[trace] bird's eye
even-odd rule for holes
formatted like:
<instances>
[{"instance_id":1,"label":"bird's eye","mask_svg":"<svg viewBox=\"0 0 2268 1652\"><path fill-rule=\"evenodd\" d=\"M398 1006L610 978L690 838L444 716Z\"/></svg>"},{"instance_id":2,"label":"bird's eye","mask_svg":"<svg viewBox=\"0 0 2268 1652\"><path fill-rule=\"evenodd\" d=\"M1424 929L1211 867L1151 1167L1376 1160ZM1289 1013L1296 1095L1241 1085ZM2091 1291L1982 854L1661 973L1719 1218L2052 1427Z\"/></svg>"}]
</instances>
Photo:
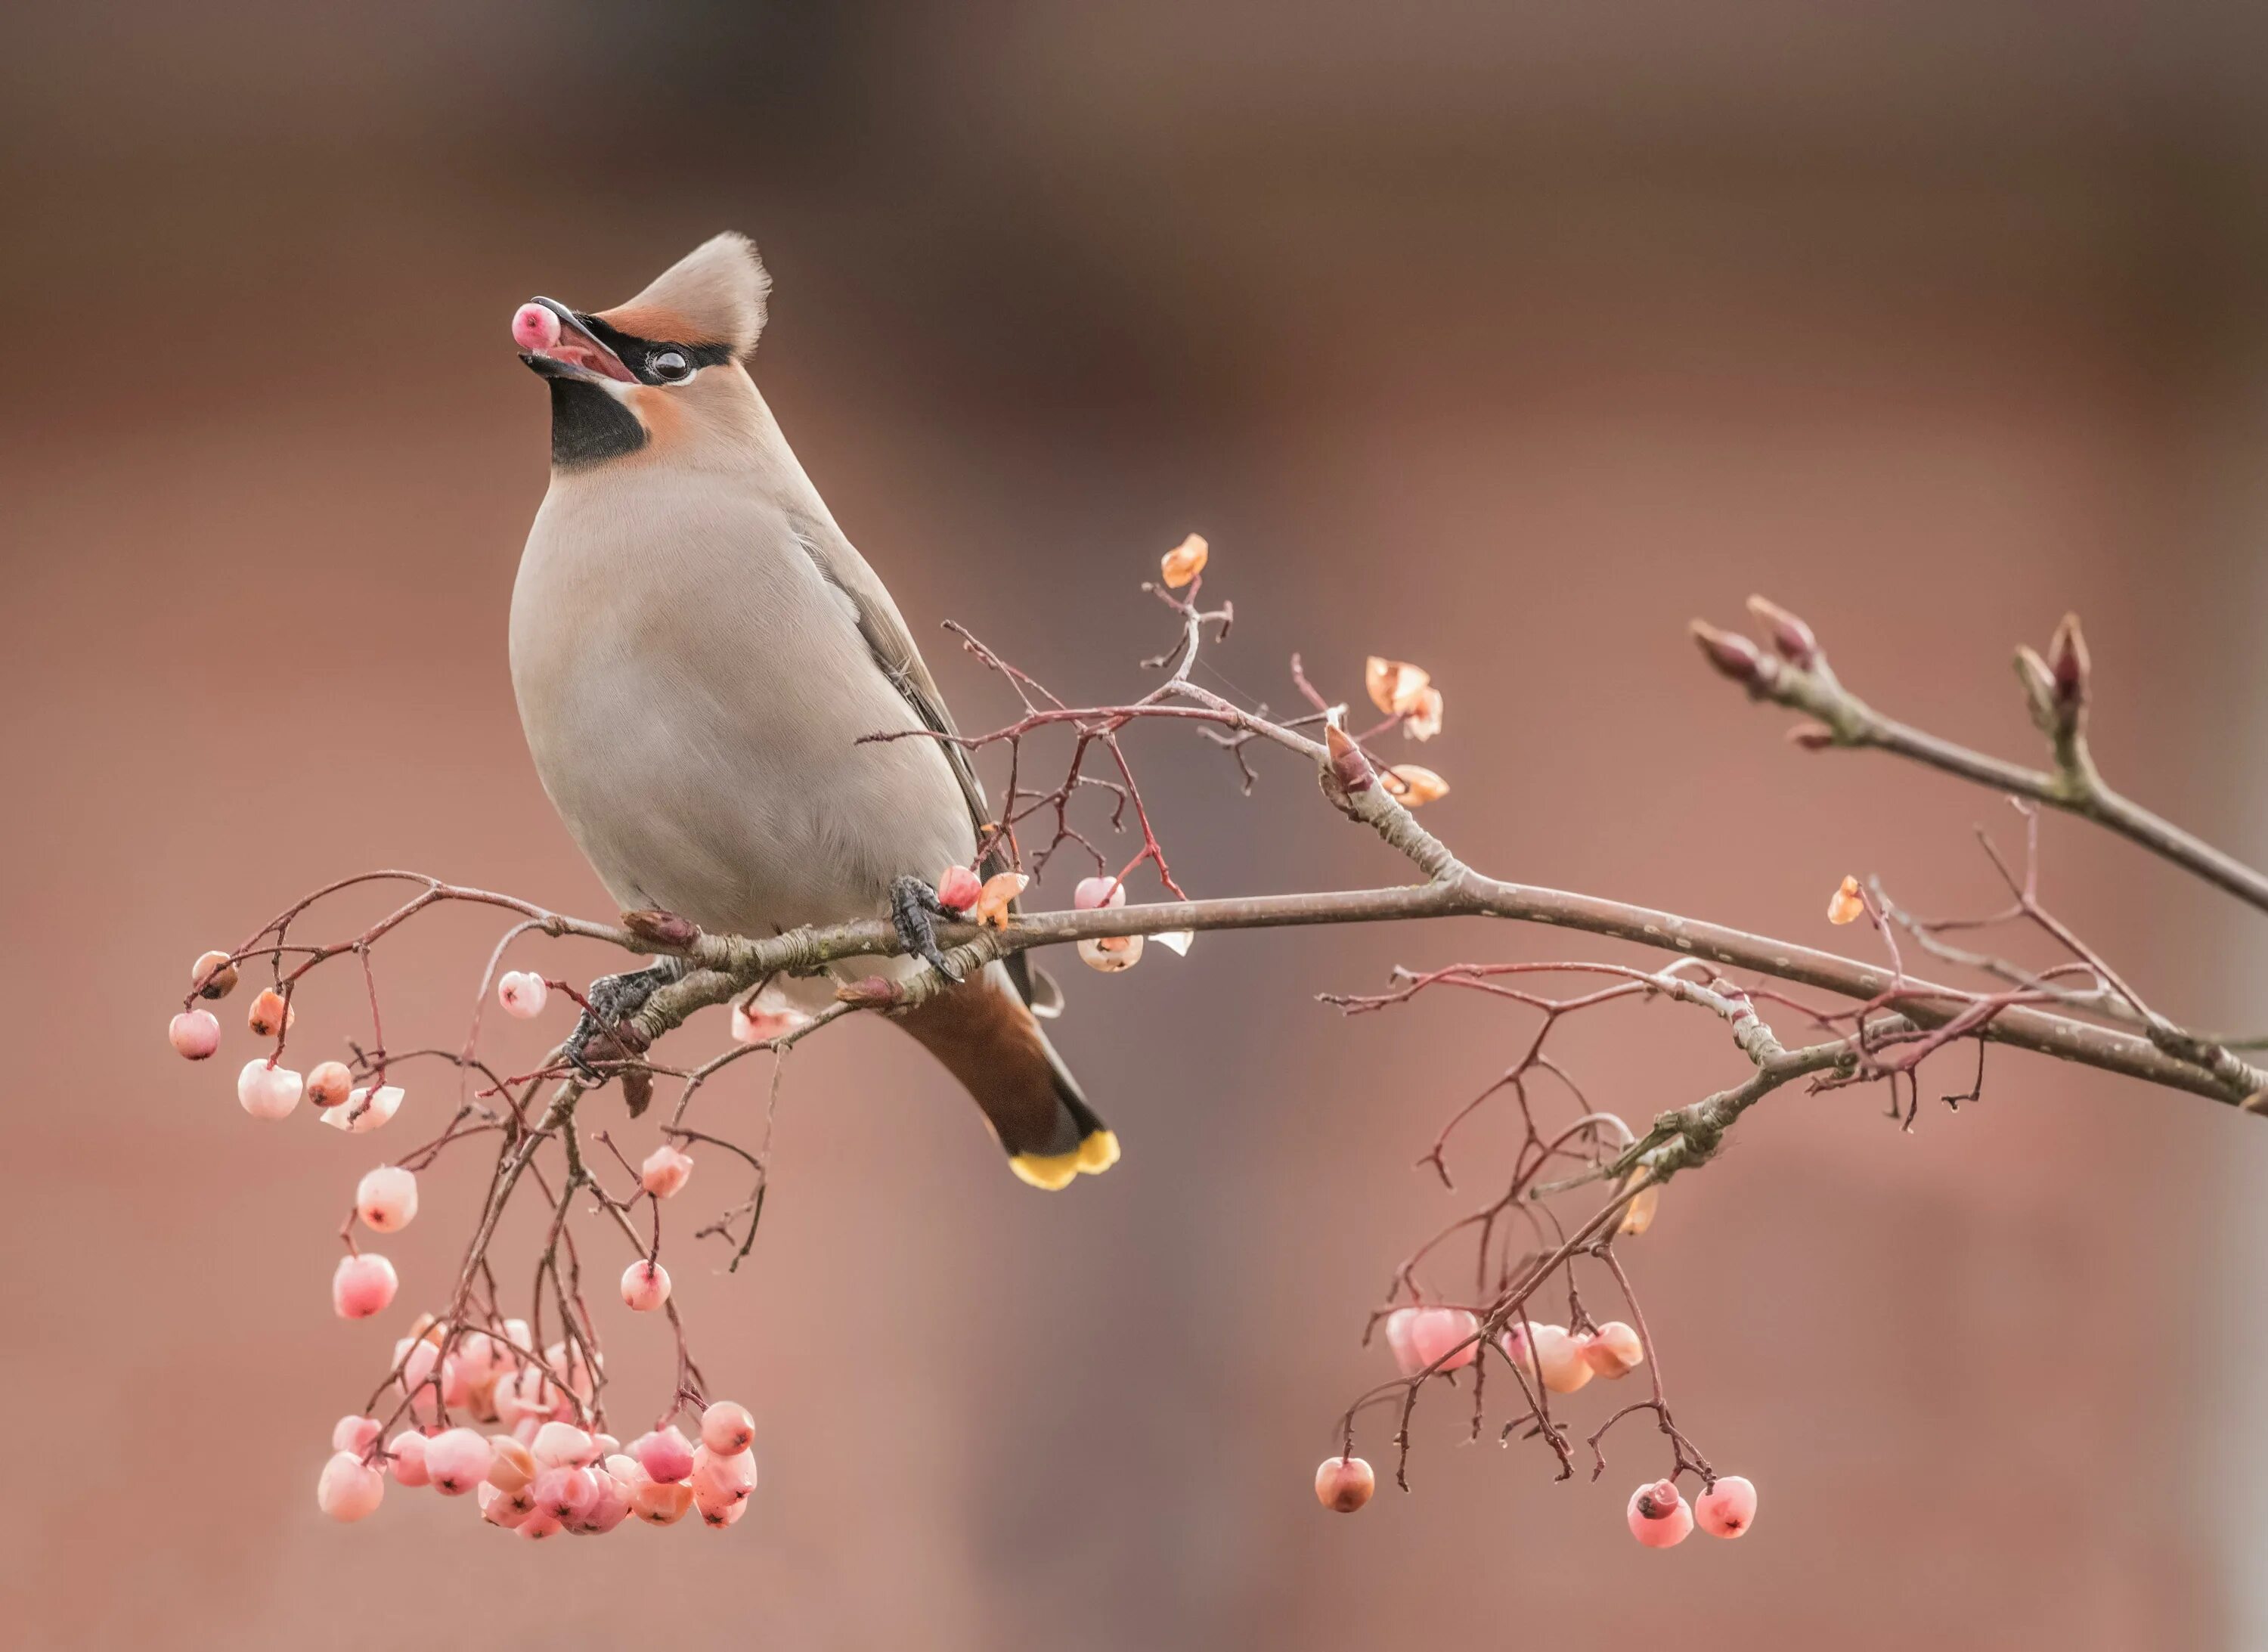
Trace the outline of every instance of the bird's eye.
<instances>
[{"instance_id":1,"label":"bird's eye","mask_svg":"<svg viewBox=\"0 0 2268 1652\"><path fill-rule=\"evenodd\" d=\"M681 381L691 375L692 366L684 355L677 350L664 350L649 358L649 368L659 377L666 381L674 382Z\"/></svg>"}]
</instances>

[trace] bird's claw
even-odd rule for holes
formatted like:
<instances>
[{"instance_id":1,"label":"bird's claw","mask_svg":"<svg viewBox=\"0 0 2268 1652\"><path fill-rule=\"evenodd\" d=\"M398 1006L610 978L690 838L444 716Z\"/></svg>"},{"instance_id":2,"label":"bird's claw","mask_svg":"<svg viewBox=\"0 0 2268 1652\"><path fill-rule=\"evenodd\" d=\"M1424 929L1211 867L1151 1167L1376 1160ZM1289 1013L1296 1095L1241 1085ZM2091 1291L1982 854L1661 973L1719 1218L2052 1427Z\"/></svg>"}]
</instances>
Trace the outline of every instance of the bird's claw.
<instances>
[{"instance_id":1,"label":"bird's claw","mask_svg":"<svg viewBox=\"0 0 2268 1652\"><path fill-rule=\"evenodd\" d=\"M942 904L934 887L918 876L906 875L894 880L889 895L892 923L908 953L925 962L948 981L957 984L963 978L953 968L935 940L934 918L961 918L963 915Z\"/></svg>"},{"instance_id":2,"label":"bird's claw","mask_svg":"<svg viewBox=\"0 0 2268 1652\"><path fill-rule=\"evenodd\" d=\"M592 1064L593 1044L601 1044L611 1048L613 1055L601 1054L600 1058L610 1059L630 1053L622 1035L622 1024L644 1007L655 992L682 978L688 967L681 958L663 958L645 969L599 977L592 983L585 995L587 1006L563 1046L563 1057L586 1081L595 1086L606 1079Z\"/></svg>"}]
</instances>

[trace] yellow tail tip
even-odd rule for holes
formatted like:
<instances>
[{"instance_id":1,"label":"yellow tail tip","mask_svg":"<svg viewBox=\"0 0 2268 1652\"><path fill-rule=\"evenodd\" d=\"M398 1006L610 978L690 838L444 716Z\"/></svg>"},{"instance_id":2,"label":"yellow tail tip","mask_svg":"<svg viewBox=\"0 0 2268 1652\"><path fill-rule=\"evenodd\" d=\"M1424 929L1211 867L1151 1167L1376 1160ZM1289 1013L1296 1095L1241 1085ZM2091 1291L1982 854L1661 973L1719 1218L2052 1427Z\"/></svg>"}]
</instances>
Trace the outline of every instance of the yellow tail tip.
<instances>
[{"instance_id":1,"label":"yellow tail tip","mask_svg":"<svg viewBox=\"0 0 2268 1652\"><path fill-rule=\"evenodd\" d=\"M1049 1155L1025 1154L1010 1156L1009 1167L1023 1182L1045 1191L1060 1191L1082 1173L1099 1175L1117 1163L1121 1150L1114 1132L1103 1128L1086 1136L1074 1151Z\"/></svg>"}]
</instances>

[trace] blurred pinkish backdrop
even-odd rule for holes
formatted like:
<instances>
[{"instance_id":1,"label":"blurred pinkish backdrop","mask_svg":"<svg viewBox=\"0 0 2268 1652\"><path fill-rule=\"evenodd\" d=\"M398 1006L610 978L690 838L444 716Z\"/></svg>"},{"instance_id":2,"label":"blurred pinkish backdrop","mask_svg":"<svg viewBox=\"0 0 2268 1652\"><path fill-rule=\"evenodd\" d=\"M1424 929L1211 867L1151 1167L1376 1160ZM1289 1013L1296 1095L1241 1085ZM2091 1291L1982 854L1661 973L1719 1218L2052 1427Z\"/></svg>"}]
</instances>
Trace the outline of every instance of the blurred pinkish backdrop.
<instances>
[{"instance_id":1,"label":"blurred pinkish backdrop","mask_svg":"<svg viewBox=\"0 0 2268 1652\"><path fill-rule=\"evenodd\" d=\"M19 1647L586 1645L1126 1648L1542 1644L2129 1648L2268 1646L2268 1590L2250 1510L2268 1457L2252 1376L2268 1346L2268 1132L2209 1105L2008 1057L1982 1104L1896 1134L1870 1093L1775 1099L1631 1254L1688 1427L1764 1490L1752 1538L1646 1553L1621 1530L1640 1433L1600 1485L1553 1485L1540 1451L1462 1447L1454 1403L1422 1412L1414 1493L1334 1520L1307 1491L1338 1408L1382 1367L1356 1338L1394 1259L1454 1207L1411 1165L1450 1104L1502 1066L1523 1022L1469 1002L1344 1024L1312 1000L1405 962L1565 955L1566 939L1485 926L1222 937L1109 982L1075 970L1061 1042L1127 1147L1114 1174L1050 1199L1018 1187L946 1078L897 1036L864 1026L814 1045L791 1079L766 1233L741 1274L680 1270L711 1378L755 1407L765 1482L741 1525L532 1548L473 1530L470 1508L401 1493L361 1527L323 1522L310 1495L331 1420L364 1393L394 1331L328 1314L334 1225L369 1154L307 1126L261 1128L158 1036L190 959L332 875L402 864L606 915L524 756L503 656L513 560L545 480L544 397L512 358L505 318L531 291L609 304L716 228L754 233L777 282L757 375L824 492L924 635L960 616L1071 693L1115 693L1161 638L1138 581L1192 527L1241 617L1219 667L1281 704L1291 651L1348 694L1371 650L1425 662L1450 696L1435 825L1485 869L1827 941L1821 902L1843 872L1878 870L1926 909L1990 901L1969 832L1992 800L1879 758L1806 757L1696 663L1681 627L1764 589L1811 616L1861 693L1949 734L2029 755L2007 653L2077 608L2095 645L2101 756L2134 793L2256 860L2268 846L2262 653L2268 65L2257 9L2229 5L1036 6L149 5L123 1L18 16L0 64L1 296L14 393L0 403L6 993L17 1025L1 1119L0 1622ZM2051 824L2051 892L2151 992L2203 1023L2262 1018L2260 926L2123 846ZM1137 744L1182 879L1197 894L1376 882L1401 870L1279 763L1246 802L1215 753L1163 732ZM1596 1092L1637 1118L1725 1080L1723 1039L1657 1007L1580 1030ZM386 947L388 1015L445 1041L458 1030L495 922L446 914ZM480 1187L470 1159L428 1179L425 1216L391 1246L414 1302L446 1268ZM998 719L1001 692L940 642L930 655L966 724ZM321 1037L355 1024L351 985L334 977L306 1002ZM664 1351L621 1326L621 1375L658 1383Z\"/></svg>"}]
</instances>

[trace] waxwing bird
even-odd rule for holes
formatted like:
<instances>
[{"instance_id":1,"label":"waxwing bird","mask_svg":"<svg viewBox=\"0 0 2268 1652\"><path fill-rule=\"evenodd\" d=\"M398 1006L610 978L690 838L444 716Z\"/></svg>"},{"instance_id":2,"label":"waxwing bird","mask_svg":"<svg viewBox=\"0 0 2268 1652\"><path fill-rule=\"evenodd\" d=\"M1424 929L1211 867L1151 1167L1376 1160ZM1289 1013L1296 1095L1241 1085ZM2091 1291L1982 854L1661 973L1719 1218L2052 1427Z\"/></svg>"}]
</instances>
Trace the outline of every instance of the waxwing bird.
<instances>
[{"instance_id":1,"label":"waxwing bird","mask_svg":"<svg viewBox=\"0 0 2268 1652\"><path fill-rule=\"evenodd\" d=\"M861 743L871 734L954 730L938 689L887 590L844 535L787 443L747 368L766 320L769 279L750 242L728 232L703 244L624 305L592 314L539 297L513 317L523 361L549 383L552 416L552 477L520 559L510 616L510 664L524 729L541 782L582 852L623 909L661 909L716 932L754 936L887 914L899 926L912 955L847 962L845 977L943 969L929 926L939 907L925 878L975 859L989 809L965 751L934 738ZM1034 1019L1035 972L1020 957L983 971L896 1017L976 1099L1020 1177L1050 1190L1109 1167L1119 1151ZM606 1016L625 1014L682 965L666 960L593 989ZM791 997L824 1003L833 983L787 982Z\"/></svg>"}]
</instances>

